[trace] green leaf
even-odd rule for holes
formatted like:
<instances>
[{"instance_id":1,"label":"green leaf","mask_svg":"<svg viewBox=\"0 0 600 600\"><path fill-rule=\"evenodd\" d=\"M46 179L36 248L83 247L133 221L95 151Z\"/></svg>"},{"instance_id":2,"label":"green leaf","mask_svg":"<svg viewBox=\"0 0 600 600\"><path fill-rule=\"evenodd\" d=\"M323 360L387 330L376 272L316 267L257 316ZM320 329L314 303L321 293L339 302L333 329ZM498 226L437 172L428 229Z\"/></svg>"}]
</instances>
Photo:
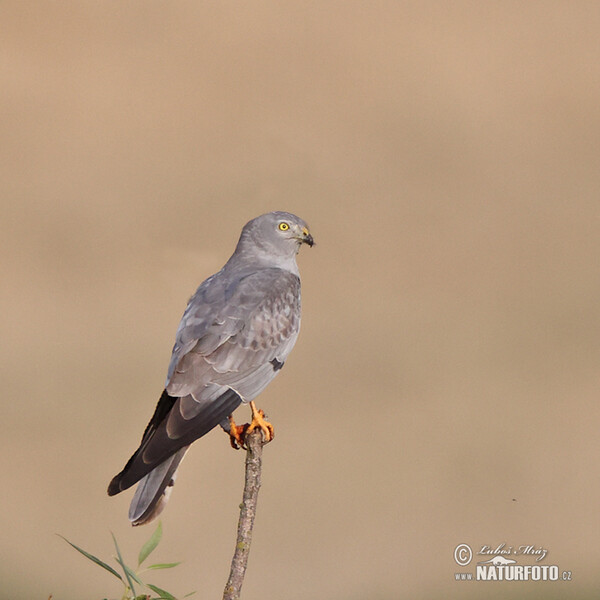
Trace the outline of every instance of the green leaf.
<instances>
[{"instance_id":1,"label":"green leaf","mask_svg":"<svg viewBox=\"0 0 600 600\"><path fill-rule=\"evenodd\" d=\"M184 596L183 597L183 598L187 598L195 594L196 592L197 594L197 591L193 591L189 593Z\"/></svg>"},{"instance_id":2,"label":"green leaf","mask_svg":"<svg viewBox=\"0 0 600 600\"><path fill-rule=\"evenodd\" d=\"M172 563L164 563L154 564L147 567L145 568L148 569L165 569L172 568L177 566L182 563L180 562L176 562Z\"/></svg>"},{"instance_id":3,"label":"green leaf","mask_svg":"<svg viewBox=\"0 0 600 600\"><path fill-rule=\"evenodd\" d=\"M139 554L138 561L138 566L140 566L157 546L160 541L162 537L162 525L160 520L156 529L153 533L150 538L142 547Z\"/></svg>"},{"instance_id":4,"label":"green leaf","mask_svg":"<svg viewBox=\"0 0 600 600\"><path fill-rule=\"evenodd\" d=\"M136 596L135 587L133 586L133 582L131 577L129 573L131 571L125 564L122 558L120 550L118 546L117 541L115 535L111 532L112 537L113 539L117 554L117 560L123 569L128 583L132 593L134 597Z\"/></svg>"},{"instance_id":5,"label":"green leaf","mask_svg":"<svg viewBox=\"0 0 600 600\"><path fill-rule=\"evenodd\" d=\"M114 569L104 562L71 542L63 536L59 534L56 534L60 537L75 549L83 555L90 560L103 568L118 578L122 582L124 583L123 579L119 573Z\"/></svg>"},{"instance_id":6,"label":"green leaf","mask_svg":"<svg viewBox=\"0 0 600 600\"><path fill-rule=\"evenodd\" d=\"M160 600L177 600L173 595L166 591L151 584L146 584L148 585L146 586L159 595Z\"/></svg>"}]
</instances>

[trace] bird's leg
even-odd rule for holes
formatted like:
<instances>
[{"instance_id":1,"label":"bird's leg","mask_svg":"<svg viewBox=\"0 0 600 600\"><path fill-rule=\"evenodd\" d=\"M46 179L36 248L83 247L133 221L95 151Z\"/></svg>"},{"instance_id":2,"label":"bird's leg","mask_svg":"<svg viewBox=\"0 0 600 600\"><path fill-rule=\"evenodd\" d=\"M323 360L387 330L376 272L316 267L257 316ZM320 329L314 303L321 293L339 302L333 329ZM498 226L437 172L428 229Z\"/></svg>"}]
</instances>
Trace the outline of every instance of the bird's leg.
<instances>
[{"instance_id":1,"label":"bird's leg","mask_svg":"<svg viewBox=\"0 0 600 600\"><path fill-rule=\"evenodd\" d=\"M245 424L241 426L237 426L233 418L233 415L229 415L228 419L229 423L229 430L225 430L229 434L231 447L237 450L244 447L244 439L245 433L249 426L249 424Z\"/></svg>"},{"instance_id":2,"label":"bird's leg","mask_svg":"<svg viewBox=\"0 0 600 600\"><path fill-rule=\"evenodd\" d=\"M256 428L260 428L262 430L264 438L264 443L270 442L274 437L274 429L271 423L265 420L264 412L260 409L257 409L254 401L249 402L252 413L252 421L251 423L244 432L244 436L245 436Z\"/></svg>"}]
</instances>

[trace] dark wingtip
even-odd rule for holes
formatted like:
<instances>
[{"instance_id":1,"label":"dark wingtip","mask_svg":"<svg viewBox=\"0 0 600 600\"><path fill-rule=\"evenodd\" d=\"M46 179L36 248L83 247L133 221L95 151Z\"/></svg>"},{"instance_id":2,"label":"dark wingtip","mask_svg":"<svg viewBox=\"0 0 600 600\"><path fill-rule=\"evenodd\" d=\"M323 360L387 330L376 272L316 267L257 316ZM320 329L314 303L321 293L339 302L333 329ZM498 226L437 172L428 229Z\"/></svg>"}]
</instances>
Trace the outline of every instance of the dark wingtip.
<instances>
[{"instance_id":1,"label":"dark wingtip","mask_svg":"<svg viewBox=\"0 0 600 600\"><path fill-rule=\"evenodd\" d=\"M121 474L119 474L113 478L110 483L108 487L107 492L109 496L113 496L121 492L122 491L120 487Z\"/></svg>"},{"instance_id":2,"label":"dark wingtip","mask_svg":"<svg viewBox=\"0 0 600 600\"><path fill-rule=\"evenodd\" d=\"M126 464L122 471L115 476L110 483L107 491L109 496L115 495L132 486L137 480L122 486L122 482L123 478L133 463L139 452L144 442L154 431L166 416L174 405L176 398L170 396L165 389L160 398L152 418L145 430L142 439L140 447L131 457Z\"/></svg>"}]
</instances>

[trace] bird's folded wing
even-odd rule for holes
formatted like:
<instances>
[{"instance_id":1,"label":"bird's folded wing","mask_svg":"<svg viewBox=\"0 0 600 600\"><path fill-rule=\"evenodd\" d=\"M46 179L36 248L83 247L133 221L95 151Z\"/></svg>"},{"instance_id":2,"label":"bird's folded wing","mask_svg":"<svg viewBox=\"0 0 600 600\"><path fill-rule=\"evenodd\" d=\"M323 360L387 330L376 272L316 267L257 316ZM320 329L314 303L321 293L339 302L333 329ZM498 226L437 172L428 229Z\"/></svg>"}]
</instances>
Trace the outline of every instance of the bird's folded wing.
<instances>
[{"instance_id":1,"label":"bird's folded wing","mask_svg":"<svg viewBox=\"0 0 600 600\"><path fill-rule=\"evenodd\" d=\"M283 363L296 341L300 326L300 281L294 274L278 269L266 269L240 277L235 286L224 286L221 291L224 295L219 309L213 311L210 325L203 316L206 312L201 288L190 302L179 329L170 369L170 375L166 388L171 396L189 396L201 403L206 394L212 394L212 390L204 390L208 383L229 386L236 390L244 400L251 400L265 387L279 367L275 368L271 362ZM267 381L263 384L258 381L264 376Z\"/></svg>"}]
</instances>

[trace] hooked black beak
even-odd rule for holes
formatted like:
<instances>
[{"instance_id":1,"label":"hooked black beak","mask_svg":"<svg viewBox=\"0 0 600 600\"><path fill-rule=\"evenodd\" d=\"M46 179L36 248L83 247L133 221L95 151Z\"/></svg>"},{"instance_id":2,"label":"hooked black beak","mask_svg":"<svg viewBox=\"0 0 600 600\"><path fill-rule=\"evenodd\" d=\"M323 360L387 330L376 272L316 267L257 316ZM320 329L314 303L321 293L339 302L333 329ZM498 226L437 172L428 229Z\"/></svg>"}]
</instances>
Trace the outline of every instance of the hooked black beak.
<instances>
[{"instance_id":1,"label":"hooked black beak","mask_svg":"<svg viewBox=\"0 0 600 600\"><path fill-rule=\"evenodd\" d=\"M302 231L302 237L300 238L302 243L306 243L309 247L312 247L315 243L313 238L306 227L304 227Z\"/></svg>"}]
</instances>

